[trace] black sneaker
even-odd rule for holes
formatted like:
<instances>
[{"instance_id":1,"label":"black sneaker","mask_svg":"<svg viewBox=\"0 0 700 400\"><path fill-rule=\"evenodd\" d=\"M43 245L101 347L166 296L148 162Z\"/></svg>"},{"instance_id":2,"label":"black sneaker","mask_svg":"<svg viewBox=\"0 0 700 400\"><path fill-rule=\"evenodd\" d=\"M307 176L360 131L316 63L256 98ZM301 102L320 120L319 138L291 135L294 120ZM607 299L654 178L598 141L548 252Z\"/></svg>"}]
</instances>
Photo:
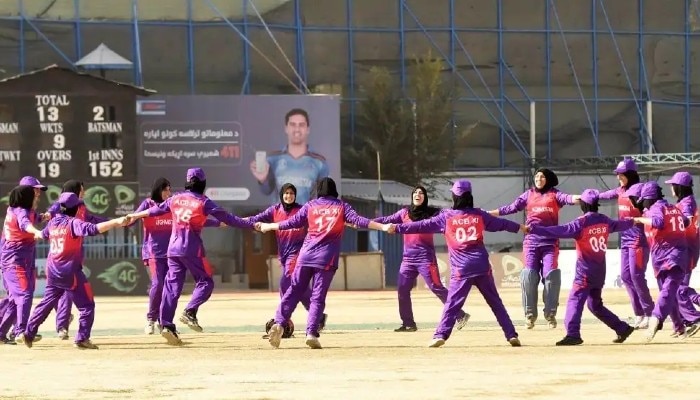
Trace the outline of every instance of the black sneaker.
<instances>
[{"instance_id":1,"label":"black sneaker","mask_svg":"<svg viewBox=\"0 0 700 400\"><path fill-rule=\"evenodd\" d=\"M325 329L325 327L328 315L324 313L320 321L318 331L321 332Z\"/></svg>"},{"instance_id":2,"label":"black sneaker","mask_svg":"<svg viewBox=\"0 0 700 400\"><path fill-rule=\"evenodd\" d=\"M183 323L187 325L191 330L198 332L202 332L203 328L199 324L196 315L191 311L185 310L179 320Z\"/></svg>"},{"instance_id":3,"label":"black sneaker","mask_svg":"<svg viewBox=\"0 0 700 400\"><path fill-rule=\"evenodd\" d=\"M579 345L583 344L583 340L580 338L573 337L569 336L565 336L561 341L556 342L556 346L572 346Z\"/></svg>"},{"instance_id":4,"label":"black sneaker","mask_svg":"<svg viewBox=\"0 0 700 400\"><path fill-rule=\"evenodd\" d=\"M634 333L635 329L634 327L628 325L628 326L623 334L618 334L616 339L613 340L613 343L618 343L616 344L624 343L629 336L633 333Z\"/></svg>"},{"instance_id":5,"label":"black sneaker","mask_svg":"<svg viewBox=\"0 0 700 400\"><path fill-rule=\"evenodd\" d=\"M17 344L14 340L10 340L9 338L2 337L4 338L0 338L0 343L8 345L15 345Z\"/></svg>"},{"instance_id":6,"label":"black sneaker","mask_svg":"<svg viewBox=\"0 0 700 400\"><path fill-rule=\"evenodd\" d=\"M416 332L417 330L417 326L407 326L403 325L393 331L396 332Z\"/></svg>"}]
</instances>

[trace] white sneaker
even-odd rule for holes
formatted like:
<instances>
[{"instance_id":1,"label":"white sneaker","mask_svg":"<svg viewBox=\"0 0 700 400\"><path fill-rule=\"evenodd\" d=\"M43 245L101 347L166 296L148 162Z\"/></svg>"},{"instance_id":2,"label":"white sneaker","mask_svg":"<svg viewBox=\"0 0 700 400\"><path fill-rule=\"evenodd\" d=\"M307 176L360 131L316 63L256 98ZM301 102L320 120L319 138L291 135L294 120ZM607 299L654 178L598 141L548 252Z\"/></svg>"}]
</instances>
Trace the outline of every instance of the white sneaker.
<instances>
[{"instance_id":1,"label":"white sneaker","mask_svg":"<svg viewBox=\"0 0 700 400\"><path fill-rule=\"evenodd\" d=\"M641 318L635 327L634 325L635 329L648 329L649 327L650 321L650 317L646 316L643 316L638 318Z\"/></svg>"},{"instance_id":2,"label":"white sneaker","mask_svg":"<svg viewBox=\"0 0 700 400\"><path fill-rule=\"evenodd\" d=\"M67 329L60 329L58 332L58 338L61 340L68 340L69 338L69 334Z\"/></svg>"},{"instance_id":3,"label":"white sneaker","mask_svg":"<svg viewBox=\"0 0 700 400\"><path fill-rule=\"evenodd\" d=\"M322 349L321 342L320 344L319 338L316 337L311 335L307 335L306 338L306 345L312 349Z\"/></svg>"},{"instance_id":4,"label":"white sneaker","mask_svg":"<svg viewBox=\"0 0 700 400\"><path fill-rule=\"evenodd\" d=\"M269 337L268 340L271 346L275 348L279 348L281 341L282 336L284 332L284 328L279 324L276 323L271 326L269 333Z\"/></svg>"},{"instance_id":5,"label":"white sneaker","mask_svg":"<svg viewBox=\"0 0 700 400\"><path fill-rule=\"evenodd\" d=\"M147 321L147 323L144 329L144 333L148 335L153 335L155 332L155 322L153 321Z\"/></svg>"},{"instance_id":6,"label":"white sneaker","mask_svg":"<svg viewBox=\"0 0 700 400\"><path fill-rule=\"evenodd\" d=\"M429 347L433 348L437 348L442 346L446 343L445 339L439 338L435 338L430 342Z\"/></svg>"},{"instance_id":7,"label":"white sneaker","mask_svg":"<svg viewBox=\"0 0 700 400\"><path fill-rule=\"evenodd\" d=\"M557 321L555 316L554 315L550 315L546 317L546 319L548 322L548 327L551 329L556 329L557 325Z\"/></svg>"},{"instance_id":8,"label":"white sneaker","mask_svg":"<svg viewBox=\"0 0 700 400\"><path fill-rule=\"evenodd\" d=\"M644 316L635 316L634 320L635 321L629 324L634 328L637 330L640 324L644 319Z\"/></svg>"},{"instance_id":9,"label":"white sneaker","mask_svg":"<svg viewBox=\"0 0 700 400\"><path fill-rule=\"evenodd\" d=\"M461 318L456 321L456 329L459 330L460 330L466 326L470 318L470 314L466 313L465 314L462 318Z\"/></svg>"},{"instance_id":10,"label":"white sneaker","mask_svg":"<svg viewBox=\"0 0 700 400\"><path fill-rule=\"evenodd\" d=\"M657 332L658 332L659 322L658 318L657 318L653 316L652 317L648 317L648 326L647 331L645 335L645 338L647 342L651 342L654 338Z\"/></svg>"}]
</instances>

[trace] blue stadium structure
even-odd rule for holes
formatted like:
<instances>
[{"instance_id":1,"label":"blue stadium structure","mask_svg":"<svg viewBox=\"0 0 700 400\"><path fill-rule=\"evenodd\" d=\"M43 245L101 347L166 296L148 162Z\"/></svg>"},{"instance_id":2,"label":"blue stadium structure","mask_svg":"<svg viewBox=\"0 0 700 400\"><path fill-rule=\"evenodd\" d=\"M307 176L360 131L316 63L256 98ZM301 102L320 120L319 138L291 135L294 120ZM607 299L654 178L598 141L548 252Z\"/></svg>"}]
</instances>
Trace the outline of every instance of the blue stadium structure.
<instances>
[{"instance_id":1,"label":"blue stadium structure","mask_svg":"<svg viewBox=\"0 0 700 400\"><path fill-rule=\"evenodd\" d=\"M338 93L343 95L344 134L359 135L354 122L362 85L371 66L384 66L395 72L404 86L412 73L410 60L429 51L446 62L445 76L452 81L459 98L454 108L454 134L467 135L467 143L455 161L455 169L502 169L527 167L531 158L582 160L633 153L659 154L675 159L679 154L696 152L700 146L700 102L693 84L700 80L700 0L630 0L320 0L9 0L0 2L0 79L53 64L73 65L102 43L133 63L133 68L104 71L108 78L136 83L166 94L266 94L307 92ZM534 146L530 145L530 131L536 132Z\"/></svg>"}]
</instances>

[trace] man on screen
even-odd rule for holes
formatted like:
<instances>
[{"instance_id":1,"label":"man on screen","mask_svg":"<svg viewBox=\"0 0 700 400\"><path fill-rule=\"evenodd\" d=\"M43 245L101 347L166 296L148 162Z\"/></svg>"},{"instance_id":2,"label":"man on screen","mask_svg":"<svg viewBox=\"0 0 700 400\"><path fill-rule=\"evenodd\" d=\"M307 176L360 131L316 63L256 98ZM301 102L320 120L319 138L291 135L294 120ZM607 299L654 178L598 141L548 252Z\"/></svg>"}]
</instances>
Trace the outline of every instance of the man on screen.
<instances>
[{"instance_id":1,"label":"man on screen","mask_svg":"<svg viewBox=\"0 0 700 400\"><path fill-rule=\"evenodd\" d=\"M304 109L296 108L289 111L285 116L285 132L288 138L287 146L282 151L274 151L267 155L263 152L256 152L256 159L251 162L250 167L252 174L257 180L263 194L270 195L273 203L279 202L278 194L283 184L290 183L297 187L297 203L304 204L312 198L312 191L318 180L329 176L329 169L325 158L320 154L310 151L308 144L309 129L310 123L308 114Z\"/></svg>"}]
</instances>

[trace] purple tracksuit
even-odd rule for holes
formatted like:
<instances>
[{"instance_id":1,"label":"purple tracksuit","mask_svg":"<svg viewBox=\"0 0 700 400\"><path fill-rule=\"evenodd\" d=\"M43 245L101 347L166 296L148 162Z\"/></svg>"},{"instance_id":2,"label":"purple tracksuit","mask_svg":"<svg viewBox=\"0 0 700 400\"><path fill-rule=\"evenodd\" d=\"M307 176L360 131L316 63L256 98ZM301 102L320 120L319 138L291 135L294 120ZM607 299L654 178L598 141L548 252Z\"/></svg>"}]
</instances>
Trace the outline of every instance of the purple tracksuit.
<instances>
[{"instance_id":1,"label":"purple tracksuit","mask_svg":"<svg viewBox=\"0 0 700 400\"><path fill-rule=\"evenodd\" d=\"M201 236L201 232L209 215L226 224L233 227L253 229L254 224L229 213L206 196L187 191L175 194L159 205L155 205L148 209L148 217L156 217L168 213L172 215L172 228L167 252L168 262L168 268L163 293L160 315L160 326L175 331L175 326L173 322L178 302L185 280L185 274L188 269L196 282L192 297L185 310L197 310L199 306L208 300L212 293L214 284L211 270L207 268L204 261L205 251Z\"/></svg>"},{"instance_id":2,"label":"purple tracksuit","mask_svg":"<svg viewBox=\"0 0 700 400\"><path fill-rule=\"evenodd\" d=\"M396 231L400 233L433 233L444 232L449 254L451 269L450 285L441 320L434 334L434 338L447 340L450 336L462 308L472 287L476 286L493 312L504 333L507 340L519 337L497 291L493 277L487 251L484 245L484 231L494 232L501 231L518 232L520 226L514 222L492 216L478 208L467 208L469 209L445 210L430 219L398 225Z\"/></svg>"},{"instance_id":3,"label":"purple tracksuit","mask_svg":"<svg viewBox=\"0 0 700 400\"><path fill-rule=\"evenodd\" d=\"M654 305L645 276L649 257L649 249L644 232L644 225L636 224L631 229L621 232L620 236L621 258L621 279L628 293L635 316L651 316ZM604 200L618 199L618 215L620 219L640 217L642 213L634 207L623 187L618 187L601 193L599 199Z\"/></svg>"},{"instance_id":4,"label":"purple tracksuit","mask_svg":"<svg viewBox=\"0 0 700 400\"><path fill-rule=\"evenodd\" d=\"M403 256L399 271L397 293L398 291L399 312L403 327L416 327L412 308L411 291L416 284L417 276L420 274L430 289L443 304L447 301L448 291L441 283L433 239L433 233L418 233L416 234L406 234L403 239ZM414 222L409 218L408 208L403 208L390 216L375 218L375 222L383 224L397 224ZM461 309L457 319L464 317L465 312Z\"/></svg>"},{"instance_id":5,"label":"purple tracksuit","mask_svg":"<svg viewBox=\"0 0 700 400\"><path fill-rule=\"evenodd\" d=\"M75 343L89 340L94 321L95 303L92 289L82 270L83 254L83 237L99 235L99 231L97 225L64 215L59 214L52 218L43 230L44 238L49 239L50 247L46 265L47 284L43 298L36 307L26 327L25 336L30 340L34 339L40 326L46 319L65 292L71 292L71 298L80 312L78 331L75 337Z\"/></svg>"},{"instance_id":6,"label":"purple tracksuit","mask_svg":"<svg viewBox=\"0 0 700 400\"><path fill-rule=\"evenodd\" d=\"M604 286L606 271L606 263L605 256L609 234L613 232L620 232L632 228L634 224L631 219L622 221L613 220L602 214L593 212L589 212L565 225L546 227L534 225L530 227L530 232L537 235L555 238L575 238L577 255L574 282L568 298L565 318L566 336L577 338L581 338L580 328L584 304L586 304L593 315L613 330L619 335L623 335L631 327L603 305L602 290Z\"/></svg>"},{"instance_id":7,"label":"purple tracksuit","mask_svg":"<svg viewBox=\"0 0 700 400\"><path fill-rule=\"evenodd\" d=\"M172 230L172 217L171 212L153 217L146 217L142 219L143 227L143 236L142 259L149 272L151 283L149 290L149 299L147 315L147 321L159 321L160 309L162 301L163 286L168 269L167 254L168 245ZM135 212L136 213L147 210L159 204L149 198L147 198L140 205ZM203 227L215 227L219 226L219 222L212 219L207 219Z\"/></svg>"},{"instance_id":8,"label":"purple tracksuit","mask_svg":"<svg viewBox=\"0 0 700 400\"><path fill-rule=\"evenodd\" d=\"M688 264L687 239L683 230L686 223L688 222L679 209L664 200L658 200L649 209L645 211L644 216L652 219L652 227L645 226L645 233L649 244L652 263L660 291L652 315L662 321L669 315L672 319L675 332L683 332L685 328L678 309L677 294L684 277Z\"/></svg>"},{"instance_id":9,"label":"purple tracksuit","mask_svg":"<svg viewBox=\"0 0 700 400\"><path fill-rule=\"evenodd\" d=\"M282 268L282 273L280 277L279 287L280 299L291 285L293 273L297 265L298 256L303 244L306 233L306 227L292 229L275 231L276 235L279 261ZM298 205L286 212L282 203L269 207L261 213L247 218L250 222L278 223L286 220L292 217L302 208ZM311 289L309 287L301 296L300 302L308 312L310 307Z\"/></svg>"},{"instance_id":10,"label":"purple tracksuit","mask_svg":"<svg viewBox=\"0 0 700 400\"><path fill-rule=\"evenodd\" d=\"M537 319L537 289L540 279L544 282L543 296L545 317L551 317L556 316L561 284L561 273L558 269L558 258L559 244L558 239L547 238L529 233L525 235L523 244L524 264L524 269L521 275L521 285L523 293L523 306L525 315ZM545 193L541 193L533 188L521 194L512 204L498 209L500 215L507 215L526 210L526 225L554 226L558 224L559 211L562 206L574 204L573 196L565 194L554 187Z\"/></svg>"},{"instance_id":11,"label":"purple tracksuit","mask_svg":"<svg viewBox=\"0 0 700 400\"><path fill-rule=\"evenodd\" d=\"M15 334L24 332L30 315L36 279L35 256L35 242L34 235L26 232L26 228L37 220L36 212L20 208L12 208L8 207L3 228L4 240L0 260L4 284L7 290L10 301L6 304L2 324L2 333L6 335L6 331L13 322Z\"/></svg>"},{"instance_id":12,"label":"purple tracksuit","mask_svg":"<svg viewBox=\"0 0 700 400\"><path fill-rule=\"evenodd\" d=\"M68 329L71 315L71 309L73 304L70 291L66 291L61 298L55 307L56 315L56 330L59 331L62 329ZM92 215L87 209L82 200L80 200L80 204L76 216L77 219L94 224L97 224L108 221L108 219ZM58 202L54 202L47 211L53 219L59 212L60 210L60 205Z\"/></svg>"},{"instance_id":13,"label":"purple tracksuit","mask_svg":"<svg viewBox=\"0 0 700 400\"><path fill-rule=\"evenodd\" d=\"M685 228L685 233L687 241L688 262L683 279L680 284L677 297L678 305L680 316L686 325L690 325L700 321L700 313L695 309L692 298L698 294L693 288L689 286L691 275L698 261L698 256L700 252L700 231L698 228L698 220L699 214L696 202L694 196L686 196L677 203L676 206L684 216L690 219L690 223Z\"/></svg>"},{"instance_id":14,"label":"purple tracksuit","mask_svg":"<svg viewBox=\"0 0 700 400\"><path fill-rule=\"evenodd\" d=\"M308 315L306 333L311 336L319 337L319 322L324 312L327 293L338 266L342 238L345 222L352 224L364 229L368 227L370 220L366 218L359 216L351 206L343 201L332 197L321 197L308 202L292 217L279 224L279 230L285 230L305 227L309 227L298 257L290 288L283 296L275 316L275 323L281 325L290 319L298 303L310 284L312 284L311 302Z\"/></svg>"}]
</instances>

